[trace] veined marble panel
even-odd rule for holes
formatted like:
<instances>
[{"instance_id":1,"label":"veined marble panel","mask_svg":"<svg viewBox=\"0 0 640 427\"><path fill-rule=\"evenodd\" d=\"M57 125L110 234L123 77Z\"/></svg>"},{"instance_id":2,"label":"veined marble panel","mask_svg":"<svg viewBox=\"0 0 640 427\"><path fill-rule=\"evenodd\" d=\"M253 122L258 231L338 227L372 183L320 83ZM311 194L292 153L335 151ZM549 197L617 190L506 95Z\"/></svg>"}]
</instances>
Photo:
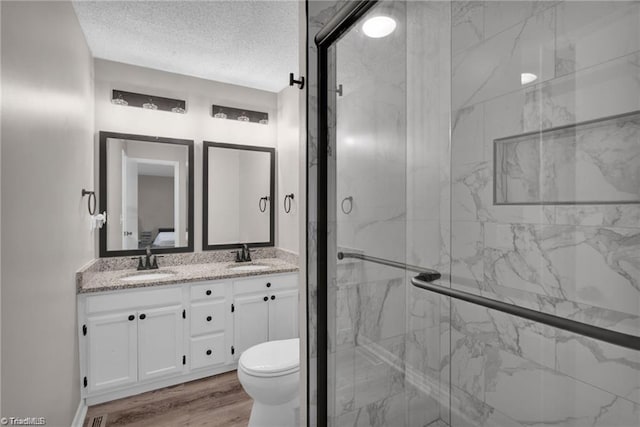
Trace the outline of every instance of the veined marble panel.
<instances>
[{"instance_id":1,"label":"veined marble panel","mask_svg":"<svg viewBox=\"0 0 640 427\"><path fill-rule=\"evenodd\" d=\"M640 309L640 252L638 248L640 232L633 229L560 226L541 226L514 224L508 225L485 223L485 278L488 282L529 292L582 303L627 313L638 313Z\"/></svg>"},{"instance_id":2,"label":"veined marble panel","mask_svg":"<svg viewBox=\"0 0 640 427\"><path fill-rule=\"evenodd\" d=\"M390 280L368 281L357 286L354 301L355 307L351 307L351 311L355 316L353 323L356 336L356 343L360 345L360 338L376 342L385 339L398 336L404 336L406 325L406 310L405 301L406 286L404 278Z\"/></svg>"},{"instance_id":3,"label":"veined marble panel","mask_svg":"<svg viewBox=\"0 0 640 427\"><path fill-rule=\"evenodd\" d=\"M456 53L453 58L452 83L452 107L453 111L517 90L521 88L521 73L528 72L536 74L540 83L554 77L555 9L550 8L466 50Z\"/></svg>"},{"instance_id":4,"label":"veined marble panel","mask_svg":"<svg viewBox=\"0 0 640 427\"><path fill-rule=\"evenodd\" d=\"M404 392L405 376L404 364L405 354L405 338L403 335L376 342L359 338L359 345L355 347L355 408L361 408L373 403L378 402L396 394Z\"/></svg>"},{"instance_id":5,"label":"veined marble panel","mask_svg":"<svg viewBox=\"0 0 640 427\"><path fill-rule=\"evenodd\" d=\"M507 415L508 417L526 425L541 426L552 425L575 426L588 426L626 427L640 424L640 406L607 392L501 350L496 350L495 358L487 369L485 392L485 403Z\"/></svg>"},{"instance_id":6,"label":"veined marble panel","mask_svg":"<svg viewBox=\"0 0 640 427\"><path fill-rule=\"evenodd\" d=\"M452 50L454 53L474 45L484 39L484 2L480 1L453 1L451 4L451 20Z\"/></svg>"},{"instance_id":7,"label":"veined marble panel","mask_svg":"<svg viewBox=\"0 0 640 427\"><path fill-rule=\"evenodd\" d=\"M640 50L640 4L636 2L618 1L614 2L604 1L584 1L578 2L564 1L557 8L556 76L563 75L617 58Z\"/></svg>"},{"instance_id":8,"label":"veined marble panel","mask_svg":"<svg viewBox=\"0 0 640 427\"><path fill-rule=\"evenodd\" d=\"M354 411L337 417L333 420L332 425L336 427L377 427L400 426L406 425L407 403L405 393L402 392L368 404Z\"/></svg>"},{"instance_id":9,"label":"veined marble panel","mask_svg":"<svg viewBox=\"0 0 640 427\"><path fill-rule=\"evenodd\" d=\"M453 386L451 399L452 403L451 408L451 425L457 427L521 427L523 426L494 408L484 403L482 399L470 394L459 388Z\"/></svg>"},{"instance_id":10,"label":"veined marble panel","mask_svg":"<svg viewBox=\"0 0 640 427\"><path fill-rule=\"evenodd\" d=\"M631 350L596 340L562 331L558 331L557 340L557 371L590 384L640 405L640 355L638 351Z\"/></svg>"},{"instance_id":11,"label":"veined marble panel","mask_svg":"<svg viewBox=\"0 0 640 427\"><path fill-rule=\"evenodd\" d=\"M526 20L548 8L552 7L561 2L550 0L526 1L490 1L483 2L484 6L484 32L485 38L489 38L509 28Z\"/></svg>"}]
</instances>

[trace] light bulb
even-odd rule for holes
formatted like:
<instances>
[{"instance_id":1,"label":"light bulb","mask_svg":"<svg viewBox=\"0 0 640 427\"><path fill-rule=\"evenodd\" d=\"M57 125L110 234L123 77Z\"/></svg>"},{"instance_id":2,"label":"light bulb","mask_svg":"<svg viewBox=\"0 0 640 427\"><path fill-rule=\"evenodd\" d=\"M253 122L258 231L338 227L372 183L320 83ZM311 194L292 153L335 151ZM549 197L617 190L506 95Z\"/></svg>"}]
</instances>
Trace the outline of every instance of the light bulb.
<instances>
[{"instance_id":1,"label":"light bulb","mask_svg":"<svg viewBox=\"0 0 640 427\"><path fill-rule=\"evenodd\" d=\"M372 38L381 38L386 36L390 34L395 30L396 26L396 21L390 17L386 16L375 16L365 21L362 27L364 34Z\"/></svg>"},{"instance_id":2,"label":"light bulb","mask_svg":"<svg viewBox=\"0 0 640 427\"><path fill-rule=\"evenodd\" d=\"M521 85L525 85L534 81L537 80L538 76L532 73L528 73L524 72L526 73L521 73Z\"/></svg>"}]
</instances>

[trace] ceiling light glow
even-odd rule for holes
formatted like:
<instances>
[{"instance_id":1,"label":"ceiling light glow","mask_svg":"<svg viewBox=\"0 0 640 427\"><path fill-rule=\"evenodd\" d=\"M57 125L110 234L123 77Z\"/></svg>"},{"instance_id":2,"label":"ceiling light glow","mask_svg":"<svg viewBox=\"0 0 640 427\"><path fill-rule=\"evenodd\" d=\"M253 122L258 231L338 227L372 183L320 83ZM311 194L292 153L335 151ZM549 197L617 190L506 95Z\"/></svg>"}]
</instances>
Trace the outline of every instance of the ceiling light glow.
<instances>
[{"instance_id":1,"label":"ceiling light glow","mask_svg":"<svg viewBox=\"0 0 640 427\"><path fill-rule=\"evenodd\" d=\"M390 34L395 30L396 26L396 21L390 17L386 16L375 16L365 21L362 27L364 34L372 38L381 38L386 36Z\"/></svg>"},{"instance_id":2,"label":"ceiling light glow","mask_svg":"<svg viewBox=\"0 0 640 427\"><path fill-rule=\"evenodd\" d=\"M537 80L538 76L534 74L524 72L526 73L521 73L521 85L525 85L534 81Z\"/></svg>"}]
</instances>

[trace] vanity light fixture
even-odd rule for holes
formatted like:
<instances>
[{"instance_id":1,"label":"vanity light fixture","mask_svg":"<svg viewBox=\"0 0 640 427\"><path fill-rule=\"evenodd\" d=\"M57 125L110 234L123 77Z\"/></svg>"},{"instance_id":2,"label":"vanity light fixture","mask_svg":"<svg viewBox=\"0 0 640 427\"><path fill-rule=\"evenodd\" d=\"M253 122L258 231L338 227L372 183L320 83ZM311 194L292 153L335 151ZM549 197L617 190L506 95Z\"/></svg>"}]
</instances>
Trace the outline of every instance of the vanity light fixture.
<instances>
[{"instance_id":1,"label":"vanity light fixture","mask_svg":"<svg viewBox=\"0 0 640 427\"><path fill-rule=\"evenodd\" d=\"M225 119L249 123L255 123L264 125L268 125L268 113L242 109L226 106L212 105L212 117L218 119Z\"/></svg>"},{"instance_id":2,"label":"vanity light fixture","mask_svg":"<svg viewBox=\"0 0 640 427\"><path fill-rule=\"evenodd\" d=\"M117 98L113 98L112 97L111 102L116 105L127 106L128 104L128 103L123 97L123 95L120 91L117 95Z\"/></svg>"},{"instance_id":3,"label":"vanity light fixture","mask_svg":"<svg viewBox=\"0 0 640 427\"><path fill-rule=\"evenodd\" d=\"M159 107L155 104L153 102L152 98L149 98L148 102L144 103L141 108L153 110L157 110L158 108Z\"/></svg>"},{"instance_id":4,"label":"vanity light fixture","mask_svg":"<svg viewBox=\"0 0 640 427\"><path fill-rule=\"evenodd\" d=\"M538 76L532 73L524 72L526 73L521 73L521 85L525 85L530 83L533 82L538 79Z\"/></svg>"},{"instance_id":5,"label":"vanity light fixture","mask_svg":"<svg viewBox=\"0 0 640 427\"><path fill-rule=\"evenodd\" d=\"M391 34L395 29L397 25L395 20L393 18L386 16L375 16L366 20L363 24L362 29L365 35L372 38L382 38L387 36Z\"/></svg>"},{"instance_id":6,"label":"vanity light fixture","mask_svg":"<svg viewBox=\"0 0 640 427\"><path fill-rule=\"evenodd\" d=\"M186 101L177 99L167 98L157 96L148 94L144 94L129 92L115 89L112 90L111 103L116 105L142 108L146 109L163 111L184 114L186 113Z\"/></svg>"},{"instance_id":7,"label":"vanity light fixture","mask_svg":"<svg viewBox=\"0 0 640 427\"><path fill-rule=\"evenodd\" d=\"M213 115L214 118L223 119L227 119L227 115L221 110L223 109L219 109L219 111Z\"/></svg>"},{"instance_id":8,"label":"vanity light fixture","mask_svg":"<svg viewBox=\"0 0 640 427\"><path fill-rule=\"evenodd\" d=\"M186 111L179 103L178 105L172 108L171 111L175 113L181 114L185 114L186 112Z\"/></svg>"}]
</instances>

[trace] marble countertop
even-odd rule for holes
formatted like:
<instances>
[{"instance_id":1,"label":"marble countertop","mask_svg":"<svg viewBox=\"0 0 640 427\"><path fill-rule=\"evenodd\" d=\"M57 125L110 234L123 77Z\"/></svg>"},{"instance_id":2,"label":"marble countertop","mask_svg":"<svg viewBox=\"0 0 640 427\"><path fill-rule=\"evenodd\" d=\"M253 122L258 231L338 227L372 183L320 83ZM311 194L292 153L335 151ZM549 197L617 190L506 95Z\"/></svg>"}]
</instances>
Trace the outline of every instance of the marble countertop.
<instances>
[{"instance_id":1,"label":"marble countertop","mask_svg":"<svg viewBox=\"0 0 640 427\"><path fill-rule=\"evenodd\" d=\"M263 258L247 263L223 262L214 262L198 264L173 265L160 268L156 270L137 271L136 269L123 269L107 271L97 271L90 274L85 273L78 280L78 294L157 286L168 285L210 280L215 280L231 278L240 278L298 271L298 266L292 263L279 258ZM162 273L174 273L170 277L160 278L151 278L147 280L133 281L129 282L121 279L130 276L149 274L160 274ZM249 271L235 271L230 268L242 265L251 265L253 264L269 266L265 269Z\"/></svg>"}]
</instances>

